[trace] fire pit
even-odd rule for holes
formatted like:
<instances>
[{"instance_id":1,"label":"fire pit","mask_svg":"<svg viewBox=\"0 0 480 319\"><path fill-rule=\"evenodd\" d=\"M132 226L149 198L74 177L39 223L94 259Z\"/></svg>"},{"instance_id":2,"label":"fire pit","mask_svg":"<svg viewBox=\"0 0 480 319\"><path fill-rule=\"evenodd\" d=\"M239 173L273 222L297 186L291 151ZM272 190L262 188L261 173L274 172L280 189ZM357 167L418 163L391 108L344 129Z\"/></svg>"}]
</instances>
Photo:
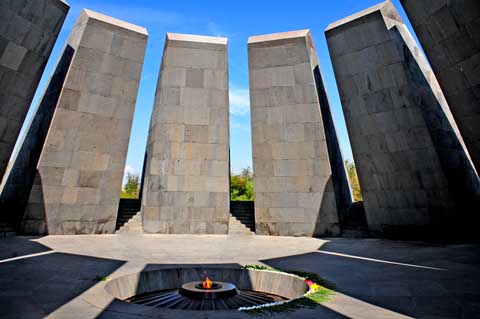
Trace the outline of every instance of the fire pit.
<instances>
[{"instance_id":1,"label":"fire pit","mask_svg":"<svg viewBox=\"0 0 480 319\"><path fill-rule=\"evenodd\" d=\"M301 278L276 272L223 268L177 268L175 269L164 269L139 273L118 278L107 283L105 289L116 298L125 302L143 306L165 309L172 311L221 311L236 310L243 307L257 306L284 301L302 296L309 289ZM204 277L205 281L196 281L195 279ZM213 280L205 276L206 272L210 275Z\"/></svg>"},{"instance_id":2,"label":"fire pit","mask_svg":"<svg viewBox=\"0 0 480 319\"><path fill-rule=\"evenodd\" d=\"M189 298L200 299L217 299L235 296L238 292L235 285L231 283L223 282L213 282L207 277L203 282L191 282L183 284L179 292L182 295Z\"/></svg>"}]
</instances>

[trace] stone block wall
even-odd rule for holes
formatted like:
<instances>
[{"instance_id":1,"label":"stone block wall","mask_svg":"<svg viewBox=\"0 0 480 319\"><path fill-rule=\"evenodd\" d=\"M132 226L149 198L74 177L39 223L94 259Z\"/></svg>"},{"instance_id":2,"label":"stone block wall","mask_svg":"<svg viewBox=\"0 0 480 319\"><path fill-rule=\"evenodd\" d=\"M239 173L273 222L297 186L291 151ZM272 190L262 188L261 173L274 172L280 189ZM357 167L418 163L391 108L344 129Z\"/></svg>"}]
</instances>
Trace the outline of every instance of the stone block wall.
<instances>
[{"instance_id":1,"label":"stone block wall","mask_svg":"<svg viewBox=\"0 0 480 319\"><path fill-rule=\"evenodd\" d=\"M67 48L72 48L74 52L67 74L64 80L53 117L36 168L36 173L23 220L22 229L24 233L47 234L73 234L112 233L115 228L117 210L137 93L147 40L147 33L145 29L89 10L83 10L67 42Z\"/></svg>"},{"instance_id":2,"label":"stone block wall","mask_svg":"<svg viewBox=\"0 0 480 319\"><path fill-rule=\"evenodd\" d=\"M17 139L35 92L51 52L69 9L68 5L62 0L17 0L13 1L3 0L0 3L0 181L4 174Z\"/></svg>"},{"instance_id":3,"label":"stone block wall","mask_svg":"<svg viewBox=\"0 0 480 319\"><path fill-rule=\"evenodd\" d=\"M229 207L229 114L228 89L227 39L201 36L167 33L162 63L151 121L147 147L147 159L145 181L142 203L143 224L145 232L160 233L222 234L228 233Z\"/></svg>"},{"instance_id":4,"label":"stone block wall","mask_svg":"<svg viewBox=\"0 0 480 319\"><path fill-rule=\"evenodd\" d=\"M463 143L441 91L425 59L390 1L387 1L332 24L325 31L344 111L363 196L369 227L372 231L381 233L404 231L410 235L415 228L421 232L441 227L455 229L454 225L472 217L478 204L478 179L465 151Z\"/></svg>"},{"instance_id":5,"label":"stone block wall","mask_svg":"<svg viewBox=\"0 0 480 319\"><path fill-rule=\"evenodd\" d=\"M314 69L319 65L310 32L305 30L282 33L250 37L248 45L249 61L252 138L255 191L255 211L256 233L264 235L308 236L319 235L334 235L339 233L338 216L327 148L314 75Z\"/></svg>"},{"instance_id":6,"label":"stone block wall","mask_svg":"<svg viewBox=\"0 0 480 319\"><path fill-rule=\"evenodd\" d=\"M19 148L12 157L11 162L5 173L3 184L0 188L0 208L4 213L3 217L9 221L11 225L18 229L22 222L23 216L30 192L32 186L37 172L36 167L54 114L65 78L70 66L71 61L75 51L71 46L67 45L64 50L46 89L41 101L38 105L24 135L19 142L21 146Z\"/></svg>"},{"instance_id":7,"label":"stone block wall","mask_svg":"<svg viewBox=\"0 0 480 319\"><path fill-rule=\"evenodd\" d=\"M480 64L480 2L476 0L435 1L417 0L401 0L401 1L433 69L443 91L470 153L473 162L478 173L480 170L480 74L479 70Z\"/></svg>"}]
</instances>

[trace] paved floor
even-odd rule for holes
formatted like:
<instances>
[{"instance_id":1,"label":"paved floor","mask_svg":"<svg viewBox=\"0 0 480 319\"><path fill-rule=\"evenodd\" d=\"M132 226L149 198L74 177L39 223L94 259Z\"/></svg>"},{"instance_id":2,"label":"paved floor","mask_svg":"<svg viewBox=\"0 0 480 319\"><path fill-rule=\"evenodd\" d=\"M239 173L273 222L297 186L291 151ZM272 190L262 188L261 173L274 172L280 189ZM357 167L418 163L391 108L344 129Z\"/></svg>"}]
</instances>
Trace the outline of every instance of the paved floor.
<instances>
[{"instance_id":1,"label":"paved floor","mask_svg":"<svg viewBox=\"0 0 480 319\"><path fill-rule=\"evenodd\" d=\"M401 242L372 239L356 239L334 238L323 239L251 236L198 236L176 235L141 235L74 236L20 237L0 239L0 318L138 318L142 317L159 318L180 317L167 312L161 315L145 310L135 310L129 305L111 299L96 278L106 276L113 278L147 269L164 267L213 264L224 267L237 267L244 264L261 263L275 267L314 272L337 285L337 292L331 301L312 309L303 309L290 313L278 314L274 318L353 318L357 319L392 318L423 318L427 319L460 318L480 318L480 245L436 245L414 242ZM224 314L198 313L188 318L225 318ZM228 319L253 317L234 311Z\"/></svg>"}]
</instances>

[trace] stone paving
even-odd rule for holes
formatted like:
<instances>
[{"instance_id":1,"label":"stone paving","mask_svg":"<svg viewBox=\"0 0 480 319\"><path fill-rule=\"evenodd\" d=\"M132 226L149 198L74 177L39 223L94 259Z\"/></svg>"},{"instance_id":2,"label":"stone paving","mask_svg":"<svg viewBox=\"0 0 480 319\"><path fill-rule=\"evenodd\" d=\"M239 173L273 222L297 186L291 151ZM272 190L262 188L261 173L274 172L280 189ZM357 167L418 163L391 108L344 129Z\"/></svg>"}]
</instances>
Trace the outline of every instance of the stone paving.
<instances>
[{"instance_id":1,"label":"stone paving","mask_svg":"<svg viewBox=\"0 0 480 319\"><path fill-rule=\"evenodd\" d=\"M189 235L162 235L140 234L136 235L110 235L18 237L0 239L0 318L174 318L183 318L187 316L125 303L113 299L104 289L105 282L98 282L95 278L107 276L113 279L140 271L169 267L200 265L224 267L238 267L244 264L261 263L269 266L314 272L335 284L337 292L331 300L315 308L268 316L274 318L437 318L480 318L480 246L471 244L445 245L372 239L267 237L259 236ZM230 313L220 312L196 312L188 314L189 318L252 318L252 316L235 311Z\"/></svg>"}]
</instances>

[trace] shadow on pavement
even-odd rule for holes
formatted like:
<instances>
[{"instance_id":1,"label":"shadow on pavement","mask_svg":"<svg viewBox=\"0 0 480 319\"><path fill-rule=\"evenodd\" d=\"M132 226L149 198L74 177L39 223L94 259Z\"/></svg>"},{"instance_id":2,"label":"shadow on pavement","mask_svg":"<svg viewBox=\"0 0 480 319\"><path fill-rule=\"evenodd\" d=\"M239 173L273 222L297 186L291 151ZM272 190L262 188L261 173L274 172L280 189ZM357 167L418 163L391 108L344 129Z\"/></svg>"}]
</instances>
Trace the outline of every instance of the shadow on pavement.
<instances>
[{"instance_id":1,"label":"shadow on pavement","mask_svg":"<svg viewBox=\"0 0 480 319\"><path fill-rule=\"evenodd\" d=\"M316 252L280 258L262 260L263 263L276 268L307 271L316 273L322 278L334 284L338 292L371 304L403 314L417 318L480 318L480 276L478 247L470 245L442 246L434 246L416 242L409 242L366 240L360 241L337 238L332 238Z\"/></svg>"},{"instance_id":2,"label":"shadow on pavement","mask_svg":"<svg viewBox=\"0 0 480 319\"><path fill-rule=\"evenodd\" d=\"M99 278L109 275L126 262L122 261L55 252L48 254L9 261L0 264L0 285L1 289L0 298L0 318L42 318L46 316L78 296L97 283ZM5 245L5 239L0 242ZM24 248L29 249L28 244Z\"/></svg>"},{"instance_id":3,"label":"shadow on pavement","mask_svg":"<svg viewBox=\"0 0 480 319\"><path fill-rule=\"evenodd\" d=\"M52 250L48 247L35 241L35 239L38 239L42 237L28 237L19 236L15 237L11 237L3 238L0 241L0 263L8 259L20 257L50 251Z\"/></svg>"}]
</instances>

